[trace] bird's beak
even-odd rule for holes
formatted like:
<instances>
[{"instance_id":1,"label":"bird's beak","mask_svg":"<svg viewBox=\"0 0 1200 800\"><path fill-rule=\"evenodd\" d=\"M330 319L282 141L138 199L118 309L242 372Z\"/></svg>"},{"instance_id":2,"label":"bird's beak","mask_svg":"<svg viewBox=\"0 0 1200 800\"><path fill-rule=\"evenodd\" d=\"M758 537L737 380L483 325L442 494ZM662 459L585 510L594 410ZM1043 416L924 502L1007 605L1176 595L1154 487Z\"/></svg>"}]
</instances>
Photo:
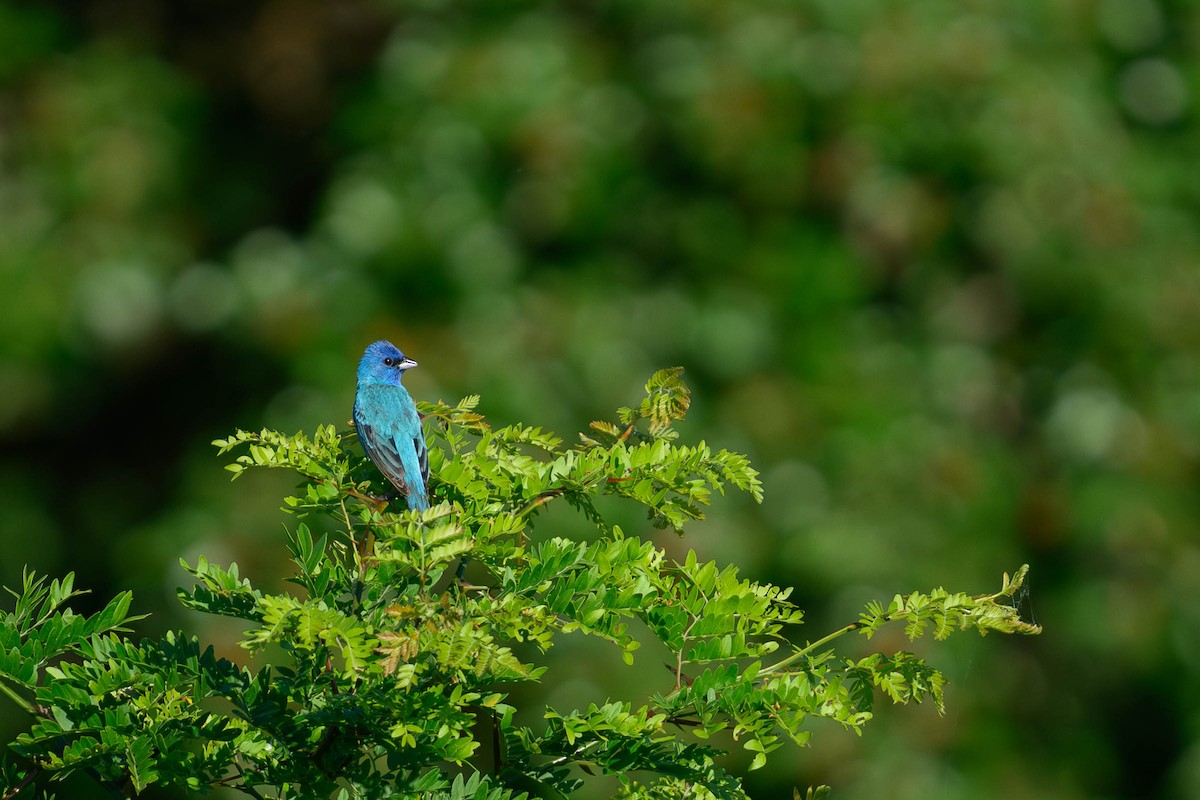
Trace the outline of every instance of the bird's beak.
<instances>
[{"instance_id":1,"label":"bird's beak","mask_svg":"<svg viewBox=\"0 0 1200 800\"><path fill-rule=\"evenodd\" d=\"M412 368L418 366L418 362L409 358L405 357L398 366L401 371L404 371Z\"/></svg>"}]
</instances>

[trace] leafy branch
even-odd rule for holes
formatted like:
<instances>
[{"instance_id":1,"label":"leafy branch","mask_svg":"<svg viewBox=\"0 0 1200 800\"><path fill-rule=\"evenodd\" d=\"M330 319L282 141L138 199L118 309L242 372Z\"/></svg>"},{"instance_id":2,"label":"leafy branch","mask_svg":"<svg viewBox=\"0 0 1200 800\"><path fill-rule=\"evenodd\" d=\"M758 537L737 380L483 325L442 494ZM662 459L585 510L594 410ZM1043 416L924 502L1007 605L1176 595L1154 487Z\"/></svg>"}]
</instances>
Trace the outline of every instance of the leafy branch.
<instances>
[{"instance_id":1,"label":"leafy branch","mask_svg":"<svg viewBox=\"0 0 1200 800\"><path fill-rule=\"evenodd\" d=\"M1024 566L994 594L971 596L939 589L870 604L857 621L801 647L791 642L804 614L789 599L790 589L753 581L690 552L681 560L603 520L593 500L611 495L643 507L651 524L680 532L730 486L762 501L758 474L741 454L681 442L673 425L686 414L691 396L678 368L652 375L640 404L618 410L614 422L593 422L574 446L535 426L492 427L478 410L479 398L421 405L431 443L430 509L418 512L391 508L382 482L349 432L322 425L313 435L239 431L215 443L235 479L250 469L286 469L301 480L282 508L296 518L284 542L293 562L292 592L264 592L233 564L183 563L193 585L177 592L185 607L245 622L241 645L271 662L255 670L237 665L182 633L136 643L126 637L131 596L124 592L91 618L71 613L72 577L50 582L28 573L0 627L0 691L32 720L0 765L7 799L42 789L48 782L82 770L120 796L160 784L196 793L223 786L256 798L353 797L508 800L546 791L570 794L597 772L620 776L623 798L743 798L740 780L721 769L715 735L724 731L753 754L752 769L787 742L806 744L810 717L832 719L857 732L870 719L877 694L899 703L943 700L943 675L910 652L877 652L856 660L837 656L831 645L851 630L871 637L883 624L902 623L910 640L931 633L938 641L957 631L1038 633L1010 604L1026 577ZM541 725L520 724L509 696L514 684L540 681L546 672L536 659L560 637L580 634L610 642L630 664L648 639L672 653L670 686L641 707L607 697L576 710L545 709ZM599 528L587 543L533 532L547 503L563 499ZM454 578L454 566L470 558L482 577L470 585ZM658 777L648 785L631 779L632 772Z\"/></svg>"}]
</instances>

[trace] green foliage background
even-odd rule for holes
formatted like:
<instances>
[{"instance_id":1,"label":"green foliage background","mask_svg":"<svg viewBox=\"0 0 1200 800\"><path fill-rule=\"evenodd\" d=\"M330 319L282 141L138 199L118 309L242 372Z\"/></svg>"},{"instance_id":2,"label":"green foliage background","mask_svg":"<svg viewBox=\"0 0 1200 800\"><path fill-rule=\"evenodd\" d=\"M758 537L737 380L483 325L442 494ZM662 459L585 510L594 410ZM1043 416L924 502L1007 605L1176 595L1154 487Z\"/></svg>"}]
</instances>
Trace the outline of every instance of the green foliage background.
<instances>
[{"instance_id":1,"label":"green foliage background","mask_svg":"<svg viewBox=\"0 0 1200 800\"><path fill-rule=\"evenodd\" d=\"M840 798L1193 797L1200 793L1200 539L1197 535L1200 404L1196 61L1200 14L1191 3L1162 0L945 1L887 0L519 2L12 2L0 5L0 580L17 584L23 563L54 575L74 570L98 602L130 587L147 632L198 624L174 607L178 555L237 562L261 583L286 571L277 503L287 477L260 475L231 486L207 442L236 427L296 429L348 418L355 361L367 341L387 335L421 363L408 384L421 400L481 393L492 421L529 420L569 432L638 397L646 374L678 362L695 390L687 435L749 454L765 479L764 505L733 498L683 543L754 578L793 586L814 631L844 625L866 601L923 585L991 587L998 570L1032 562L1032 611L1048 632L1034 639L953 642L934 662L949 675L946 719L920 708L885 712L860 740L831 729L790 765L779 759L749 780L755 797L786 797L792 784L833 783ZM670 678L656 663L623 672L617 654L584 647L557 650L544 686L564 704ZM630 534L653 536L642 516L614 519ZM232 645L240 631L210 628L200 636Z\"/></svg>"}]
</instances>

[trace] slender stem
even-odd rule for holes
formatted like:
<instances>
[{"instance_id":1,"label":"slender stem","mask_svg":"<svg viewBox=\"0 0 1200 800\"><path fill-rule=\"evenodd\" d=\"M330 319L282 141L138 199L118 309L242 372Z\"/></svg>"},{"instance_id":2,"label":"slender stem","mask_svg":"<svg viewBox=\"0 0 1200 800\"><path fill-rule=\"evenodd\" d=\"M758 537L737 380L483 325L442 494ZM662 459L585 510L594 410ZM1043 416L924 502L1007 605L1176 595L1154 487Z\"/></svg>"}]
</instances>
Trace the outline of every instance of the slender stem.
<instances>
[{"instance_id":1,"label":"slender stem","mask_svg":"<svg viewBox=\"0 0 1200 800\"><path fill-rule=\"evenodd\" d=\"M222 787L241 792L259 800L266 800L266 798L261 794L250 784L246 782L245 772L242 766L239 762L235 761L232 766L236 771L236 775L228 775L221 779L214 781L213 785ZM241 780L240 784L233 782Z\"/></svg>"},{"instance_id":2,"label":"slender stem","mask_svg":"<svg viewBox=\"0 0 1200 800\"><path fill-rule=\"evenodd\" d=\"M38 774L42 771L40 767L35 767L17 784L3 795L3 800L11 800L16 797L19 793L35 779Z\"/></svg>"},{"instance_id":3,"label":"slender stem","mask_svg":"<svg viewBox=\"0 0 1200 800\"><path fill-rule=\"evenodd\" d=\"M762 674L774 674L779 672L817 649L822 647L837 638L860 627L860 623L852 623L829 634L797 651L783 660L762 671Z\"/></svg>"},{"instance_id":4,"label":"slender stem","mask_svg":"<svg viewBox=\"0 0 1200 800\"><path fill-rule=\"evenodd\" d=\"M493 774L498 776L504 767L500 725L499 719L494 713L491 716L493 731Z\"/></svg>"},{"instance_id":5,"label":"slender stem","mask_svg":"<svg viewBox=\"0 0 1200 800\"><path fill-rule=\"evenodd\" d=\"M762 674L775 674L833 640L847 633L858 629L863 626L859 623L852 623L804 647L783 660L762 671ZM882 616L881 624L885 624L909 617L908 611L901 610ZM975 595L972 600L994 602L1001 597L1007 593L1003 590L994 594L988 595Z\"/></svg>"},{"instance_id":6,"label":"slender stem","mask_svg":"<svg viewBox=\"0 0 1200 800\"><path fill-rule=\"evenodd\" d=\"M665 720L667 723L682 727L699 727L702 723L698 720L686 717L670 717Z\"/></svg>"},{"instance_id":7,"label":"slender stem","mask_svg":"<svg viewBox=\"0 0 1200 800\"><path fill-rule=\"evenodd\" d=\"M535 509L564 494L570 489L565 486L561 486L551 489L545 490L530 501L517 512L516 516L523 517ZM603 467L598 467L578 481L579 491L585 492L589 484L603 471ZM618 482L625 479L611 479L607 482Z\"/></svg>"},{"instance_id":8,"label":"slender stem","mask_svg":"<svg viewBox=\"0 0 1200 800\"><path fill-rule=\"evenodd\" d=\"M35 706L29 701L19 695L15 690L2 680L0 680L0 690L22 709L31 715L38 715Z\"/></svg>"},{"instance_id":9,"label":"slender stem","mask_svg":"<svg viewBox=\"0 0 1200 800\"><path fill-rule=\"evenodd\" d=\"M355 600L356 604L360 604L361 583L365 580L367 548L371 534L371 527L367 525L365 539L360 547L349 515L345 500L346 495L342 494L339 498L340 507L346 527L346 532L354 547L355 564L358 575L359 586L356 587ZM349 493L358 494L354 489L347 489Z\"/></svg>"},{"instance_id":10,"label":"slender stem","mask_svg":"<svg viewBox=\"0 0 1200 800\"><path fill-rule=\"evenodd\" d=\"M339 502L341 510L342 511L346 526L347 533L352 539L354 536L353 527L349 516L345 501L345 495L341 495L339 498Z\"/></svg>"},{"instance_id":11,"label":"slender stem","mask_svg":"<svg viewBox=\"0 0 1200 800\"><path fill-rule=\"evenodd\" d=\"M376 511L382 511L390 502L385 498L377 497L363 493L353 488L344 488L345 494L356 498L362 501Z\"/></svg>"},{"instance_id":12,"label":"slender stem","mask_svg":"<svg viewBox=\"0 0 1200 800\"><path fill-rule=\"evenodd\" d=\"M682 634L683 644L676 655L676 671L675 692L681 688L683 655L687 645L687 639L700 620L701 615L697 614ZM711 600L709 596L695 580L680 568L677 573L681 579L688 582L694 589L698 591L705 601L705 606Z\"/></svg>"},{"instance_id":13,"label":"slender stem","mask_svg":"<svg viewBox=\"0 0 1200 800\"><path fill-rule=\"evenodd\" d=\"M801 656L805 655L835 639L849 632L856 630L860 627L860 623L852 623L806 646L795 655Z\"/></svg>"},{"instance_id":14,"label":"slender stem","mask_svg":"<svg viewBox=\"0 0 1200 800\"><path fill-rule=\"evenodd\" d=\"M683 656L687 646L687 640L695 626L701 620L698 614L692 621L682 635L683 643L676 655L675 682L675 691L679 691L681 687Z\"/></svg>"},{"instance_id":15,"label":"slender stem","mask_svg":"<svg viewBox=\"0 0 1200 800\"><path fill-rule=\"evenodd\" d=\"M524 517L537 508L547 503L551 500L565 493L566 488L558 488L543 492L538 495L519 510L516 516L520 517Z\"/></svg>"}]
</instances>

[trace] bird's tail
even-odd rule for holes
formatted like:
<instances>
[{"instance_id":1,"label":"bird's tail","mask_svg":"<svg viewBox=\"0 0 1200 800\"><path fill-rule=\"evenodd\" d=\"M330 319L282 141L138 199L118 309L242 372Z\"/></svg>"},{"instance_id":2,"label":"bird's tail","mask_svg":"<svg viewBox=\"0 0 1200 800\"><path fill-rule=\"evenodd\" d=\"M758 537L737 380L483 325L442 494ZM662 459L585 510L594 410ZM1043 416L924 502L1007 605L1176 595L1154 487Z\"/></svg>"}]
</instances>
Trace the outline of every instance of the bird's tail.
<instances>
[{"instance_id":1,"label":"bird's tail","mask_svg":"<svg viewBox=\"0 0 1200 800\"><path fill-rule=\"evenodd\" d=\"M429 507L428 499L425 493L412 492L406 497L408 508L415 511L426 511Z\"/></svg>"}]
</instances>

